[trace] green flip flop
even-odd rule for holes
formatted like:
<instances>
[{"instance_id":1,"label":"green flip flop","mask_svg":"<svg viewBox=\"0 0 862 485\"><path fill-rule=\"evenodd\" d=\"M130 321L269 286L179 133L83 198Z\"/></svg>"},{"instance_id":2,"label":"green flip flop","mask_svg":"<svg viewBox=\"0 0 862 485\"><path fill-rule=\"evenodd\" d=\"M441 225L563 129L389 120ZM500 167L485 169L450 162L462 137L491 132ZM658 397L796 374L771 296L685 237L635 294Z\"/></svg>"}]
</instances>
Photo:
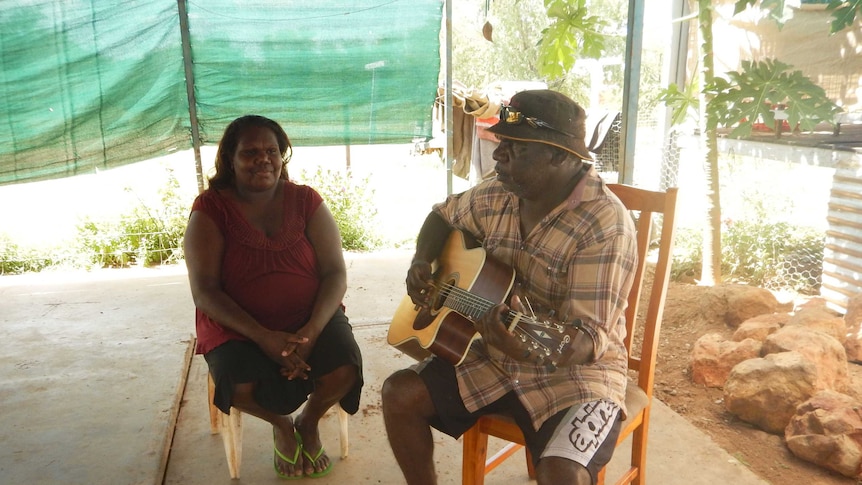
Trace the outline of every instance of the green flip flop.
<instances>
[{"instance_id":1,"label":"green flip flop","mask_svg":"<svg viewBox=\"0 0 862 485\"><path fill-rule=\"evenodd\" d=\"M298 432L295 432L295 438L297 444L294 455L292 460L280 452L274 444L274 454L273 463L276 474L279 478L287 480L295 480L303 478L303 475L289 475L284 473L279 470L277 459L280 459L292 465L296 465L302 449L302 443L301 438ZM272 434L276 434L274 430Z\"/></svg>"},{"instance_id":2,"label":"green flip flop","mask_svg":"<svg viewBox=\"0 0 862 485\"><path fill-rule=\"evenodd\" d=\"M330 461L328 465L324 470L304 475L305 477L314 478L319 478L324 476L331 472L333 466L333 462L330 458ZM314 466L319 458L325 453L325 449L322 445L314 458L303 448L302 452L306 459L312 463L312 466Z\"/></svg>"}]
</instances>

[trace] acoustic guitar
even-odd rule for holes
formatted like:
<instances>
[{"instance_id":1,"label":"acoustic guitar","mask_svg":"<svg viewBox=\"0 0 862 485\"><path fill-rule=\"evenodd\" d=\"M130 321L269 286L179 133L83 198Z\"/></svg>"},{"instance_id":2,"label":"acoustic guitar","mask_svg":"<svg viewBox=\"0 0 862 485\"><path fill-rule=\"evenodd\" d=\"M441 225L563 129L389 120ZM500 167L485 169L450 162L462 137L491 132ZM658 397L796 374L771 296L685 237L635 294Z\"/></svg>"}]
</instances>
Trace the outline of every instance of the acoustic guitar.
<instances>
[{"instance_id":1,"label":"acoustic guitar","mask_svg":"<svg viewBox=\"0 0 862 485\"><path fill-rule=\"evenodd\" d=\"M388 330L387 340L389 344L419 360L433 354L456 366L462 363L471 345L481 337L472 324L498 304L506 301L514 285L515 274L513 269L491 257L480 247L468 248L463 232L455 230L449 236L441 254L433 264L433 287L430 298L430 308L417 307L406 294L399 305ZM511 311L503 317L508 329L542 357L543 364L552 368L565 364L571 356L572 350L570 343L578 331L578 325L562 324L548 319L540 321L533 315Z\"/></svg>"}]
</instances>

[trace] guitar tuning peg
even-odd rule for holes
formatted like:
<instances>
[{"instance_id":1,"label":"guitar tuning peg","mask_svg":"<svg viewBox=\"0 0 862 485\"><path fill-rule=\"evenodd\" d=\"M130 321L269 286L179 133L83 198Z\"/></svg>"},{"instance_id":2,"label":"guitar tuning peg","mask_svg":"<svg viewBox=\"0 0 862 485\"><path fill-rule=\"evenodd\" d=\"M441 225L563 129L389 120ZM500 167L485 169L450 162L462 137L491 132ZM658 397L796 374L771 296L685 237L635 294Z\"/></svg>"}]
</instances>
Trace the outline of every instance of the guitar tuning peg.
<instances>
[{"instance_id":1,"label":"guitar tuning peg","mask_svg":"<svg viewBox=\"0 0 862 485\"><path fill-rule=\"evenodd\" d=\"M583 331L581 329L583 324L582 320L578 318L576 318L571 324L572 327L579 331Z\"/></svg>"}]
</instances>

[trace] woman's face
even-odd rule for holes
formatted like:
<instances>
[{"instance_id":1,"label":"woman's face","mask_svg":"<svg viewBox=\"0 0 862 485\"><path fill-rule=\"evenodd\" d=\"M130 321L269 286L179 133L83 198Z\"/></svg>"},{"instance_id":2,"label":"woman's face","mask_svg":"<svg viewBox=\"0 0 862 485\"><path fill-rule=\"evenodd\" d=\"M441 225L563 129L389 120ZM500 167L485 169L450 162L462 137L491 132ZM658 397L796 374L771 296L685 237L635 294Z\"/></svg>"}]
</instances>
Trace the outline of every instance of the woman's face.
<instances>
[{"instance_id":1,"label":"woman's face","mask_svg":"<svg viewBox=\"0 0 862 485\"><path fill-rule=\"evenodd\" d=\"M276 136L272 131L264 127L252 126L243 131L240 135L232 163L236 178L237 188L241 190L258 191L264 191L273 188L281 176L282 164L282 159Z\"/></svg>"}]
</instances>

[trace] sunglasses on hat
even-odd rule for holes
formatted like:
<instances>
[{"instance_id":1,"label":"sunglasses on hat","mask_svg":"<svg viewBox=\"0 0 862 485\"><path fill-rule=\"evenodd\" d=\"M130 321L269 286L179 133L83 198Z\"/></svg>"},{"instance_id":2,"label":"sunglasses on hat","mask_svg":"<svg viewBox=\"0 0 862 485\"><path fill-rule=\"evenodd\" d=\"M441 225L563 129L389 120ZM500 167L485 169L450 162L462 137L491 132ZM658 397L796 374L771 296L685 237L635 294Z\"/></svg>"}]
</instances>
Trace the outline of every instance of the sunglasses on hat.
<instances>
[{"instance_id":1,"label":"sunglasses on hat","mask_svg":"<svg viewBox=\"0 0 862 485\"><path fill-rule=\"evenodd\" d=\"M574 137L574 135L558 129L543 120L533 117L528 117L513 107L506 105L501 105L500 114L500 121L509 125L518 125L525 122L533 128L545 128L567 136Z\"/></svg>"}]
</instances>

